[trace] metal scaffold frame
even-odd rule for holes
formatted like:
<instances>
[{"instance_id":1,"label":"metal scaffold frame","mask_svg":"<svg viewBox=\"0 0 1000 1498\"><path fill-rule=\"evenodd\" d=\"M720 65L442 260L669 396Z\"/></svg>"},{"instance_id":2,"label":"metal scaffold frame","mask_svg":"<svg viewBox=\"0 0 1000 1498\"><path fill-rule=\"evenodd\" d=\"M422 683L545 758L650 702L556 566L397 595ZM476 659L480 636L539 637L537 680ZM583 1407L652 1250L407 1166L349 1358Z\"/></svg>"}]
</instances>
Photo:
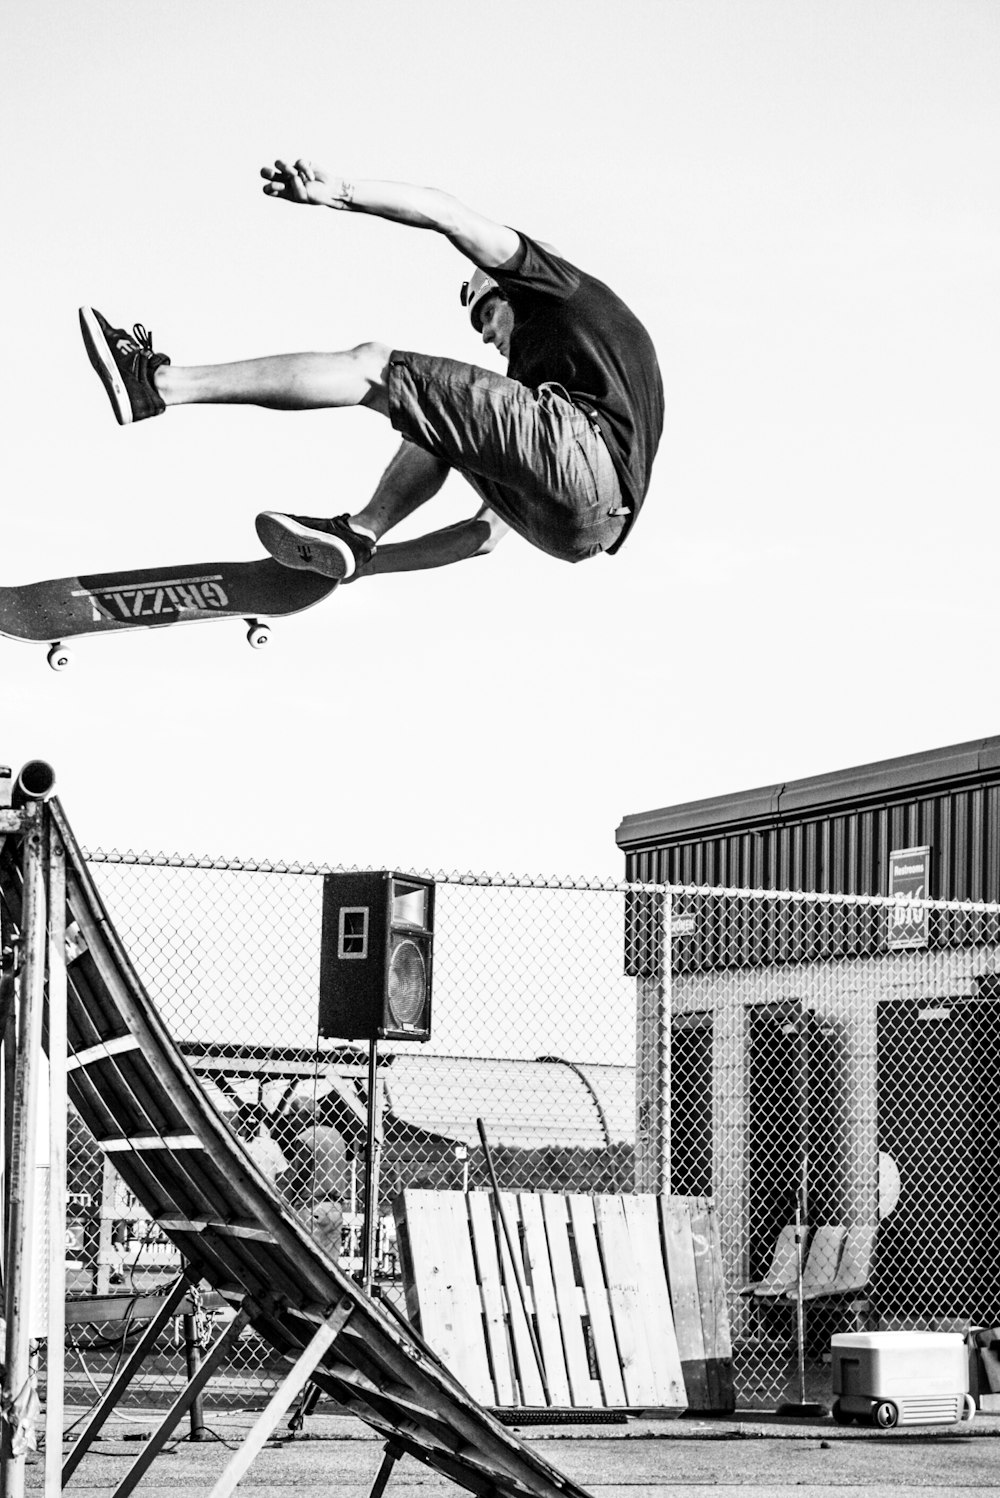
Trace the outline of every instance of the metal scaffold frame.
<instances>
[{"instance_id":1,"label":"metal scaffold frame","mask_svg":"<svg viewBox=\"0 0 1000 1498\"><path fill-rule=\"evenodd\" d=\"M26 1454L34 1445L39 1409L36 1348L32 1341L33 1265L38 1262L41 1224L32 1204L40 1140L44 1053L48 1050L50 1187L47 1206L44 1491L47 1498L60 1494L167 1323L206 1280L234 1314L205 1356L189 1361L187 1383L115 1490L116 1498L132 1493L184 1415L197 1409L205 1387L249 1326L283 1356L288 1371L212 1489L211 1498L228 1498L309 1380L387 1439L373 1494L379 1498L398 1459L407 1454L483 1498L587 1498L587 1494L481 1408L400 1315L388 1313L342 1271L288 1209L207 1099L171 1038L110 921L54 792L55 778L50 766L34 760L15 779L0 770L0 885L4 959L0 999L4 1060L4 1288L6 1339L0 1443L0 1498L24 1498ZM91 1411L68 1456L63 1460L63 1359L66 1319L66 1139L70 1102L158 1226L173 1240L186 1266L123 1366Z\"/></svg>"},{"instance_id":2,"label":"metal scaffold frame","mask_svg":"<svg viewBox=\"0 0 1000 1498\"><path fill-rule=\"evenodd\" d=\"M4 1293L6 1326L0 1456L3 1498L22 1498L26 1454L32 1445L38 1407L36 1358L31 1336L32 1265L37 1256L40 1226L34 1210L36 1166L39 1142L43 1023L47 992L49 1045L51 1052L49 1126L50 1189L48 1194L46 1274L46 1335L49 1347L63 1347L65 1326L66 1078L65 851L43 805L55 786L50 769L40 762L30 762L11 787L9 771L0 772L10 805L0 806L0 835L18 834L22 842L22 920L16 946L4 929L4 1128L6 1168L4 1174ZM63 1396L62 1361L56 1357L49 1370L45 1419L45 1498L61 1491Z\"/></svg>"},{"instance_id":3,"label":"metal scaffold frame","mask_svg":"<svg viewBox=\"0 0 1000 1498\"><path fill-rule=\"evenodd\" d=\"M38 1257L40 1230L45 1228L46 1388L44 1415L44 1494L53 1498L63 1490L172 1317L178 1315L200 1276L200 1265L187 1265L123 1366L95 1404L70 1452L63 1461L64 1384L67 1089L66 850L57 827L45 811L55 780L40 761L24 769L13 787L12 805L0 807L0 835L18 835L22 841L22 922L17 947L5 945L0 1005L0 1035L13 1064L5 1067L4 1265L3 1276L6 1337L0 1439L0 1492L3 1498L23 1498L27 1452L34 1447L38 1415L37 1350L31 1324L33 1265ZM320 1324L214 1486L211 1498L227 1498L306 1384L353 1309L345 1299ZM133 1491L249 1323L252 1308L249 1298L193 1369L187 1383L116 1490L116 1498ZM49 1152L47 1208L44 1224L34 1212L41 1115L39 1096L43 1053L43 1031L47 1031ZM9 785L10 775L0 770L3 784Z\"/></svg>"}]
</instances>

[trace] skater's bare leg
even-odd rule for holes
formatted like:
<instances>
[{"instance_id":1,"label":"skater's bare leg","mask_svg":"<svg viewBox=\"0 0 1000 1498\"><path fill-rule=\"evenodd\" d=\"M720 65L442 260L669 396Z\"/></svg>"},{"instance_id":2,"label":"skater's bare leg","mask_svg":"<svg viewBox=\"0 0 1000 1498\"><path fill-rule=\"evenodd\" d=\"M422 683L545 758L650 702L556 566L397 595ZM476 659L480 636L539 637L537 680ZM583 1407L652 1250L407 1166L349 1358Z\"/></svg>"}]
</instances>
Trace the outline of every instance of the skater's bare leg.
<instances>
[{"instance_id":1,"label":"skater's bare leg","mask_svg":"<svg viewBox=\"0 0 1000 1498\"><path fill-rule=\"evenodd\" d=\"M405 439L385 471L371 499L364 509L348 519L351 527L370 536L380 543L384 534L437 494L450 470L448 463ZM358 569L357 577L434 568L489 553L509 529L504 522L485 506L473 518L400 543L382 543L366 565Z\"/></svg>"},{"instance_id":2,"label":"skater's bare leg","mask_svg":"<svg viewBox=\"0 0 1000 1498\"><path fill-rule=\"evenodd\" d=\"M390 462L367 505L350 519L351 525L362 529L378 540L389 530L437 494L450 470L450 464L408 441L404 441Z\"/></svg>"},{"instance_id":3,"label":"skater's bare leg","mask_svg":"<svg viewBox=\"0 0 1000 1498\"><path fill-rule=\"evenodd\" d=\"M373 341L345 351L330 353L295 353L206 366L161 365L153 374L156 389L166 405L201 403L226 404L251 404L278 410L304 410L365 405L388 416L386 381L390 347Z\"/></svg>"}]
</instances>

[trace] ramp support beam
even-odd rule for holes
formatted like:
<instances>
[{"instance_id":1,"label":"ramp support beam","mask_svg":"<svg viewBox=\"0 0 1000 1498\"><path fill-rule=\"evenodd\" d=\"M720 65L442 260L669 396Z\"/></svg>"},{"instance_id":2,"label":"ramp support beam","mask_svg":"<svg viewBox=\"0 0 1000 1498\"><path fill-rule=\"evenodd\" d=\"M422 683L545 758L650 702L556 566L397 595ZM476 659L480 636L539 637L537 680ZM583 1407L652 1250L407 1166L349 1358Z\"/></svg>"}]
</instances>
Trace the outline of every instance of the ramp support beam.
<instances>
[{"instance_id":1,"label":"ramp support beam","mask_svg":"<svg viewBox=\"0 0 1000 1498\"><path fill-rule=\"evenodd\" d=\"M229 1498L293 1402L299 1395L346 1323L353 1309L353 1302L345 1296L320 1325L301 1353L211 1490L210 1498Z\"/></svg>"},{"instance_id":2,"label":"ramp support beam","mask_svg":"<svg viewBox=\"0 0 1000 1498\"><path fill-rule=\"evenodd\" d=\"M389 1441L385 1446L383 1459L370 1492L369 1498L382 1498L396 1462L404 1452L402 1448Z\"/></svg>"},{"instance_id":3,"label":"ramp support beam","mask_svg":"<svg viewBox=\"0 0 1000 1498\"><path fill-rule=\"evenodd\" d=\"M127 1361L96 1404L79 1437L66 1458L62 1470L62 1484L64 1488L80 1461L96 1438L108 1417L144 1362L146 1357L167 1324L200 1276L200 1267L189 1265L179 1278L135 1346Z\"/></svg>"},{"instance_id":4,"label":"ramp support beam","mask_svg":"<svg viewBox=\"0 0 1000 1498\"><path fill-rule=\"evenodd\" d=\"M250 1320L250 1309L246 1300L243 1307L220 1335L208 1353L194 1378L189 1381L114 1492L111 1498L124 1498L134 1490L152 1463L166 1445L178 1423L199 1397L218 1367L229 1354L231 1348Z\"/></svg>"}]
</instances>

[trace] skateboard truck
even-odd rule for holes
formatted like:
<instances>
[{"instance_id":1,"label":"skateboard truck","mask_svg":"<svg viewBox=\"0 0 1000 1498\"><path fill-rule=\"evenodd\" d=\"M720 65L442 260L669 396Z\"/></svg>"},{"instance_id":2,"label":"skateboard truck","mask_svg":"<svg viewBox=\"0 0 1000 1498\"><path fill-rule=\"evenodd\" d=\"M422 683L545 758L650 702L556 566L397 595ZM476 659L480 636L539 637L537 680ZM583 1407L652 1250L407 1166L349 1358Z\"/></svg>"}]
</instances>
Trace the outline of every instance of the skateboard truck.
<instances>
[{"instance_id":1,"label":"skateboard truck","mask_svg":"<svg viewBox=\"0 0 1000 1498\"><path fill-rule=\"evenodd\" d=\"M261 649L270 642L270 625L255 618L247 618L247 640L252 649ZM60 641L56 641L49 648L47 655L47 663L54 671L63 671L73 660L73 651Z\"/></svg>"}]
</instances>

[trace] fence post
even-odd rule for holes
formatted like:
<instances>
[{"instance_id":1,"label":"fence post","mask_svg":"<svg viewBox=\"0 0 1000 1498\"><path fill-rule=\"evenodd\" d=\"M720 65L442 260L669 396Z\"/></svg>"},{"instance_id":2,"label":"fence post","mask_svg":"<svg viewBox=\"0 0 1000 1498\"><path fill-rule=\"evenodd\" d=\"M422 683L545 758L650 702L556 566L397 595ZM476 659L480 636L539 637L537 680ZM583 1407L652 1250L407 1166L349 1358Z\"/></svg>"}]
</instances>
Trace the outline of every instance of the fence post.
<instances>
[{"instance_id":1,"label":"fence post","mask_svg":"<svg viewBox=\"0 0 1000 1498\"><path fill-rule=\"evenodd\" d=\"M373 1037L369 1043L366 1147L365 1164L365 1205L362 1268L362 1285L366 1294L371 1295L375 1272L379 1221L380 1162L382 1139L382 1101L379 1087L377 1041Z\"/></svg>"},{"instance_id":2,"label":"fence post","mask_svg":"<svg viewBox=\"0 0 1000 1498\"><path fill-rule=\"evenodd\" d=\"M636 1127L635 1190L668 1195L671 1188L671 1098L670 1094L672 993L672 894L665 890L660 896L659 921L660 929L655 968L652 975L637 978L636 1069Z\"/></svg>"}]
</instances>

